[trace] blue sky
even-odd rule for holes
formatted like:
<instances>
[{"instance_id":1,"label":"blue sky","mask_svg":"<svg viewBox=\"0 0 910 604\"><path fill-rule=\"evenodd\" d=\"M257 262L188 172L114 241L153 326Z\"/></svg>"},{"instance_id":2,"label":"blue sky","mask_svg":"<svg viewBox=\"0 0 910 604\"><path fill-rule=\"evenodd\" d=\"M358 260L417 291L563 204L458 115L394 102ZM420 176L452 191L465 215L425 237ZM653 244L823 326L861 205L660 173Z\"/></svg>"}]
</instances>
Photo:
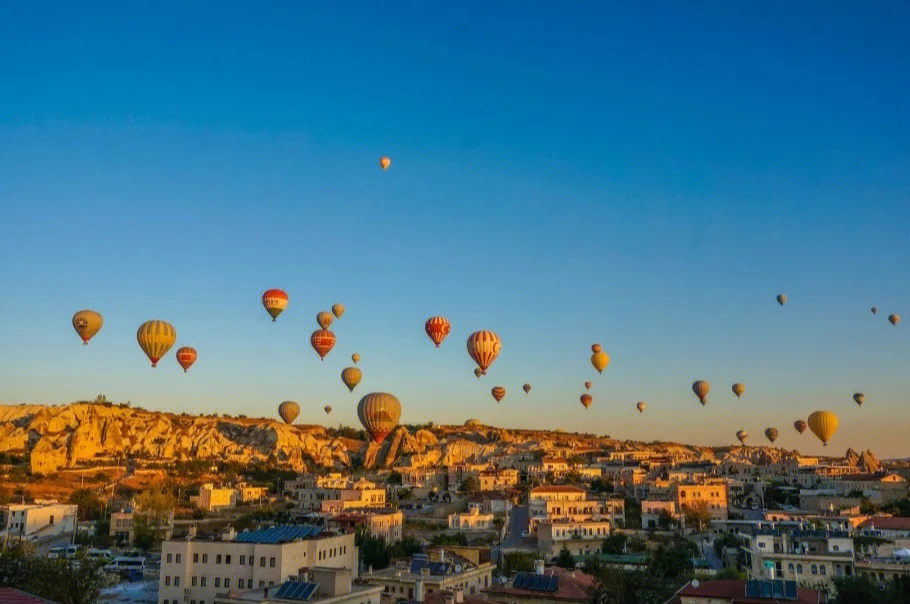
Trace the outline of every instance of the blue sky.
<instances>
[{"instance_id":1,"label":"blue sky","mask_svg":"<svg viewBox=\"0 0 910 604\"><path fill-rule=\"evenodd\" d=\"M354 394L385 389L403 400L405 422L459 422L474 416L493 424L587 430L623 437L725 445L741 427L758 443L765 426L778 426L782 446L822 452L808 432L799 438L791 424L819 407L837 412L843 425L828 450L872 447L879 455L908 456L910 376L906 327L891 328L886 314L903 311L909 321L907 5L903 3L639 3L624 5L537 3L226 3L203 6L142 2L60 7L53 3L0 4L0 253L4 259L0 295L0 401L60 403L105 394L153 409L271 415L282 399L302 402L302 421L325 422L323 404L335 406L329 423L355 423L354 400L338 379L352 352L360 352L364 379ZM179 372L172 352L152 371L135 342L136 327L152 317L173 322L181 345L196 346L200 359L187 376ZM503 352L483 381L474 379L463 341L475 329L494 329L503 339ZM349 309L334 327L339 345L321 364L308 345L316 314L338 301ZM105 328L86 348L69 325L73 312L87 306L105 314ZM259 305L260 293L271 286L288 290L291 305L274 325ZM423 335L423 321L434 313L450 317L454 332L438 351ZM613 360L602 377L587 364L592 342L601 342ZM714 385L707 408L698 405L688 387L697 378ZM586 379L594 381L594 405L586 413L577 401ZM509 391L498 406L488 392L497 383ZM748 393L738 402L728 387L745 381ZM376 165L379 155L391 155L392 167L383 174ZM861 410L850 399L856 390L867 394ZM779 291L791 299L782 309L773 300ZM639 399L649 404L642 417L633 408Z\"/></svg>"}]
</instances>

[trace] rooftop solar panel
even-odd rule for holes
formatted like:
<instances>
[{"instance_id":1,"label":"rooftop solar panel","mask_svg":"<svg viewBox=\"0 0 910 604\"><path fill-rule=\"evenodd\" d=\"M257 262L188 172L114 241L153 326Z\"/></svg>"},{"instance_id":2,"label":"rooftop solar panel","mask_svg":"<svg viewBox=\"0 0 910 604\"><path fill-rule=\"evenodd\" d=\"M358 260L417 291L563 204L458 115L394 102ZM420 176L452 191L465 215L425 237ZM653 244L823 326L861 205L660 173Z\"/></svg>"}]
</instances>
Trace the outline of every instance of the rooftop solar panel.
<instances>
[{"instance_id":1,"label":"rooftop solar panel","mask_svg":"<svg viewBox=\"0 0 910 604\"><path fill-rule=\"evenodd\" d=\"M318 587L316 583L301 582L290 580L281 585L281 586L275 594L276 598L291 600L303 601L310 600Z\"/></svg>"},{"instance_id":2,"label":"rooftop solar panel","mask_svg":"<svg viewBox=\"0 0 910 604\"><path fill-rule=\"evenodd\" d=\"M287 525L249 531L246 531L236 536L235 541L249 543L258 543L277 544L290 542L299 539L305 539L317 536L323 531L322 527L307 525Z\"/></svg>"},{"instance_id":3,"label":"rooftop solar panel","mask_svg":"<svg viewBox=\"0 0 910 604\"><path fill-rule=\"evenodd\" d=\"M798 597L797 585L795 581L784 581L785 592L784 599L796 600Z\"/></svg>"}]
</instances>

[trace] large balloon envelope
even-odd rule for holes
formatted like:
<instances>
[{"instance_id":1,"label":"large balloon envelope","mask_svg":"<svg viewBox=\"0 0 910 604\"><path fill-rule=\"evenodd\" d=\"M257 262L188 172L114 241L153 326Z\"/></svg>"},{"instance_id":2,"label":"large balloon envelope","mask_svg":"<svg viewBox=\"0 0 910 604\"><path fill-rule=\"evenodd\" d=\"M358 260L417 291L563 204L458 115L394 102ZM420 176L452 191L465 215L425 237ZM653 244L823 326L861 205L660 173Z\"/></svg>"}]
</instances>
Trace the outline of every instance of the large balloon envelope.
<instances>
[{"instance_id":1,"label":"large balloon envelope","mask_svg":"<svg viewBox=\"0 0 910 604\"><path fill-rule=\"evenodd\" d=\"M808 425L811 430L822 442L824 446L827 446L828 441L832 438L838 427L839 423L837 416L834 413L824 410L813 412L808 418Z\"/></svg>"},{"instance_id":2,"label":"large balloon envelope","mask_svg":"<svg viewBox=\"0 0 910 604\"><path fill-rule=\"evenodd\" d=\"M75 330L82 340L84 345L87 345L89 340L100 331L103 325L103 318L101 314L92 310L85 309L75 313L72 319L72 323Z\"/></svg>"},{"instance_id":3,"label":"large balloon envelope","mask_svg":"<svg viewBox=\"0 0 910 604\"><path fill-rule=\"evenodd\" d=\"M330 414L332 410L332 406L330 405L326 405L324 408L324 410L326 414Z\"/></svg>"},{"instance_id":4,"label":"large balloon envelope","mask_svg":"<svg viewBox=\"0 0 910 604\"><path fill-rule=\"evenodd\" d=\"M485 374L490 365L494 362L501 350L501 340L494 332L482 330L472 333L467 340L467 351L480 369L482 374Z\"/></svg>"},{"instance_id":5,"label":"large balloon envelope","mask_svg":"<svg viewBox=\"0 0 910 604\"><path fill-rule=\"evenodd\" d=\"M525 393L529 393L531 389L531 385L528 383L527 383L523 385L523 389Z\"/></svg>"},{"instance_id":6,"label":"large balloon envelope","mask_svg":"<svg viewBox=\"0 0 910 604\"><path fill-rule=\"evenodd\" d=\"M591 362L595 369L600 373L607 367L610 361L609 355L601 349L599 345L594 345L598 347L598 350L594 352L591 357Z\"/></svg>"},{"instance_id":7,"label":"large balloon envelope","mask_svg":"<svg viewBox=\"0 0 910 604\"><path fill-rule=\"evenodd\" d=\"M891 324L895 326L900 322L900 317L897 313L889 315L888 319Z\"/></svg>"},{"instance_id":8,"label":"large balloon envelope","mask_svg":"<svg viewBox=\"0 0 910 604\"><path fill-rule=\"evenodd\" d=\"M399 422L401 411L401 405L397 398L387 393L370 393L363 397L358 404L357 412L360 421L375 443L381 443L386 436Z\"/></svg>"},{"instance_id":9,"label":"large balloon envelope","mask_svg":"<svg viewBox=\"0 0 910 604\"><path fill-rule=\"evenodd\" d=\"M332 314L326 311L322 311L317 314L316 320L318 325L323 329L327 329L332 323L334 318Z\"/></svg>"},{"instance_id":10,"label":"large balloon envelope","mask_svg":"<svg viewBox=\"0 0 910 604\"><path fill-rule=\"evenodd\" d=\"M274 322L287 306L288 302L288 295L283 290L275 288L265 291L262 296L262 303L268 313Z\"/></svg>"},{"instance_id":11,"label":"large balloon envelope","mask_svg":"<svg viewBox=\"0 0 910 604\"><path fill-rule=\"evenodd\" d=\"M386 156L382 156L379 161L379 164L383 171L387 170L390 166L391 162L390 158Z\"/></svg>"},{"instance_id":12,"label":"large balloon envelope","mask_svg":"<svg viewBox=\"0 0 910 604\"><path fill-rule=\"evenodd\" d=\"M361 357L359 353L353 353L351 356L352 362L356 365L359 361Z\"/></svg>"},{"instance_id":13,"label":"large balloon envelope","mask_svg":"<svg viewBox=\"0 0 910 604\"><path fill-rule=\"evenodd\" d=\"M636 405L636 407L640 413L644 413L643 412L646 407L646 403L643 401L639 401Z\"/></svg>"},{"instance_id":14,"label":"large balloon envelope","mask_svg":"<svg viewBox=\"0 0 910 604\"><path fill-rule=\"evenodd\" d=\"M173 345L176 340L176 332L173 326L165 321L157 320L144 322L137 331L137 340L141 348L145 353L151 362L153 367L157 367L157 362L162 358Z\"/></svg>"},{"instance_id":15,"label":"large balloon envelope","mask_svg":"<svg viewBox=\"0 0 910 604\"><path fill-rule=\"evenodd\" d=\"M185 374L189 367L193 365L197 358L197 351L191 347L181 347L176 352L176 358L179 364L184 370Z\"/></svg>"},{"instance_id":16,"label":"large balloon envelope","mask_svg":"<svg viewBox=\"0 0 910 604\"><path fill-rule=\"evenodd\" d=\"M278 411L279 415L286 424L290 424L297 418L300 409L298 403L291 401L284 401L279 406Z\"/></svg>"},{"instance_id":17,"label":"large balloon envelope","mask_svg":"<svg viewBox=\"0 0 910 604\"><path fill-rule=\"evenodd\" d=\"M428 319L425 324L425 331L428 336L435 345L438 348L444 339L449 335L451 328L449 321L445 317L439 316L435 316Z\"/></svg>"}]
</instances>

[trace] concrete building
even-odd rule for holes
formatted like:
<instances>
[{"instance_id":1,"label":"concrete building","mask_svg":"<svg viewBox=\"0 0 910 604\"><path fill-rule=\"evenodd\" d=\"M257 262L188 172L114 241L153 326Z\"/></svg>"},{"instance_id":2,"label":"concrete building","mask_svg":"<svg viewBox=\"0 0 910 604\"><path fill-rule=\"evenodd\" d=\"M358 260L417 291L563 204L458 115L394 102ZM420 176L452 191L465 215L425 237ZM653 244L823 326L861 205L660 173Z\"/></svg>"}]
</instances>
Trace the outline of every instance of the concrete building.
<instances>
[{"instance_id":1,"label":"concrete building","mask_svg":"<svg viewBox=\"0 0 910 604\"><path fill-rule=\"evenodd\" d=\"M728 515L727 484L722 480L710 480L702 483L688 484L676 484L673 488L673 500L678 510L683 513L685 507L705 504L710 512L713 519L726 519Z\"/></svg>"},{"instance_id":2,"label":"concrete building","mask_svg":"<svg viewBox=\"0 0 910 604\"><path fill-rule=\"evenodd\" d=\"M305 601L311 604L379 604L382 588L353 581L351 571L347 569L315 567L299 571L297 577L274 586L244 590L231 587L222 594L215 596L214 604L274 604Z\"/></svg>"},{"instance_id":3,"label":"concrete building","mask_svg":"<svg viewBox=\"0 0 910 604\"><path fill-rule=\"evenodd\" d=\"M237 491L232 487L215 487L213 483L207 483L201 486L196 504L199 509L210 511L215 511L236 506L240 500Z\"/></svg>"},{"instance_id":4,"label":"concrete building","mask_svg":"<svg viewBox=\"0 0 910 604\"><path fill-rule=\"evenodd\" d=\"M661 527L662 516L669 516L670 520L678 518L678 513L676 505L673 501L664 501L644 500L640 502L642 506L641 523L641 528L646 529L656 529Z\"/></svg>"},{"instance_id":5,"label":"concrete building","mask_svg":"<svg viewBox=\"0 0 910 604\"><path fill-rule=\"evenodd\" d=\"M744 549L749 577L755 579L778 579L791 580L825 589L833 586L834 579L854 575L854 562L853 539L847 532L841 532L765 529L757 531L753 537L744 536L748 544Z\"/></svg>"},{"instance_id":6,"label":"concrete building","mask_svg":"<svg viewBox=\"0 0 910 604\"><path fill-rule=\"evenodd\" d=\"M692 581L681 588L666 604L776 604L780 602L791 604L824 604L827 600L825 593L815 589L797 586L795 582L773 581L726 579L705 581Z\"/></svg>"},{"instance_id":7,"label":"concrete building","mask_svg":"<svg viewBox=\"0 0 910 604\"><path fill-rule=\"evenodd\" d=\"M430 595L446 590L453 591L461 590L465 594L475 595L492 585L492 575L494 567L492 563L475 564L461 557L446 555L443 551L440 561L432 562L427 555L417 554L412 559L397 561L392 567L363 575L364 579L371 584L382 586L383 590L381 604L394 604L400 600L421 602Z\"/></svg>"},{"instance_id":8,"label":"concrete building","mask_svg":"<svg viewBox=\"0 0 910 604\"><path fill-rule=\"evenodd\" d=\"M480 506L472 506L467 512L461 513L453 513L448 516L448 529L453 530L464 531L491 530L495 529L494 518L494 514L482 512Z\"/></svg>"},{"instance_id":9,"label":"concrete building","mask_svg":"<svg viewBox=\"0 0 910 604\"><path fill-rule=\"evenodd\" d=\"M0 505L0 540L4 541L16 539L29 542L40 542L72 534L76 531L78 505L53 503L15 504Z\"/></svg>"},{"instance_id":10,"label":"concrete building","mask_svg":"<svg viewBox=\"0 0 910 604\"><path fill-rule=\"evenodd\" d=\"M132 509L128 509L117 512L111 513L109 536L113 538L116 543L131 546L135 540L135 529L134 522L137 516L142 516L141 512ZM170 511L166 516L158 527L156 527L157 533L162 539L166 540L172 537L174 526L174 512Z\"/></svg>"},{"instance_id":11,"label":"concrete building","mask_svg":"<svg viewBox=\"0 0 910 604\"><path fill-rule=\"evenodd\" d=\"M388 542L399 541L402 537L403 513L396 509L362 509L343 513L332 517L328 521L328 526L353 531L359 528L364 528L374 535L383 538Z\"/></svg>"},{"instance_id":12,"label":"concrete building","mask_svg":"<svg viewBox=\"0 0 910 604\"><path fill-rule=\"evenodd\" d=\"M364 479L353 482L346 482L343 487L309 486L298 488L296 494L301 508L305 510L338 514L347 510L372 507L379 508L386 508L386 492L384 488Z\"/></svg>"},{"instance_id":13,"label":"concrete building","mask_svg":"<svg viewBox=\"0 0 910 604\"><path fill-rule=\"evenodd\" d=\"M314 567L349 570L355 579L359 568L358 552L354 542L354 534L329 531L311 525L287 525L237 533L229 531L218 540L197 539L192 531L186 539L169 540L162 543L161 565L158 589L158 604L204 604L213 602L217 594L224 594L232 590L262 589L297 579L300 569Z\"/></svg>"},{"instance_id":14,"label":"concrete building","mask_svg":"<svg viewBox=\"0 0 910 604\"><path fill-rule=\"evenodd\" d=\"M575 556L596 553L600 548L604 539L610 535L610 521L606 519L600 520L555 520L542 522L537 525L537 549L549 558L556 557L564 546Z\"/></svg>"},{"instance_id":15,"label":"concrete building","mask_svg":"<svg viewBox=\"0 0 910 604\"><path fill-rule=\"evenodd\" d=\"M520 477L518 469L494 469L492 470L485 470L480 472L478 478L481 491L503 491L511 489L515 487L519 484Z\"/></svg>"}]
</instances>

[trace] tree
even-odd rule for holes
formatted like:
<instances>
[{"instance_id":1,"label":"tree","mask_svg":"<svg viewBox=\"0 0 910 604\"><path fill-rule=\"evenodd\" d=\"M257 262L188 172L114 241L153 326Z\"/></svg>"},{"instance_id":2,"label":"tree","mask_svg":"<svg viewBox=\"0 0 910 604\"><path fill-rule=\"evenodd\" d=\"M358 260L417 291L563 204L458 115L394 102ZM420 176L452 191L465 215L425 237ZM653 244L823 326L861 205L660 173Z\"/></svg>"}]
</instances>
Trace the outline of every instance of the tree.
<instances>
[{"instance_id":1,"label":"tree","mask_svg":"<svg viewBox=\"0 0 910 604\"><path fill-rule=\"evenodd\" d=\"M627 540L627 548L629 552L634 553L643 553L647 551L647 545L645 541L639 537L634 536Z\"/></svg>"},{"instance_id":2,"label":"tree","mask_svg":"<svg viewBox=\"0 0 910 604\"><path fill-rule=\"evenodd\" d=\"M100 563L89 559L83 554L76 558L75 562L61 558L51 559L41 556L35 556L18 543L0 550L0 587L15 587L43 598L62 604L89 604L97 601L104 582Z\"/></svg>"},{"instance_id":3,"label":"tree","mask_svg":"<svg viewBox=\"0 0 910 604\"><path fill-rule=\"evenodd\" d=\"M133 516L134 543L140 548L146 550L151 549L159 543L163 537L163 533L170 522L176 505L176 499L171 489L162 485L157 485L147 489L135 497L135 510Z\"/></svg>"},{"instance_id":4,"label":"tree","mask_svg":"<svg viewBox=\"0 0 910 604\"><path fill-rule=\"evenodd\" d=\"M571 553L566 546L563 546L555 560L555 564L563 568L570 569L575 568L575 560Z\"/></svg>"},{"instance_id":5,"label":"tree","mask_svg":"<svg viewBox=\"0 0 910 604\"><path fill-rule=\"evenodd\" d=\"M614 485L606 480L602 478L597 478L592 481L590 486L591 490L596 493L610 493L614 492Z\"/></svg>"},{"instance_id":6,"label":"tree","mask_svg":"<svg viewBox=\"0 0 910 604\"><path fill-rule=\"evenodd\" d=\"M831 602L835 604L868 604L872 602L879 604L903 604L910 601L910 577L905 575L883 585L878 585L866 577L855 575L851 577L846 577L835 580L836 596Z\"/></svg>"},{"instance_id":7,"label":"tree","mask_svg":"<svg viewBox=\"0 0 910 604\"><path fill-rule=\"evenodd\" d=\"M657 523L659 528L665 530L669 529L675 522L675 520L672 514L669 510L665 509L660 509L658 513L658 518Z\"/></svg>"},{"instance_id":8,"label":"tree","mask_svg":"<svg viewBox=\"0 0 910 604\"><path fill-rule=\"evenodd\" d=\"M706 501L699 500L691 504L683 504L682 509L687 526L697 526L700 533L703 527L709 523L712 517L710 510Z\"/></svg>"},{"instance_id":9,"label":"tree","mask_svg":"<svg viewBox=\"0 0 910 604\"><path fill-rule=\"evenodd\" d=\"M640 501L634 498L630 497L625 499L624 512L624 526L636 528L641 527L641 522L642 510Z\"/></svg>"},{"instance_id":10,"label":"tree","mask_svg":"<svg viewBox=\"0 0 910 604\"><path fill-rule=\"evenodd\" d=\"M501 570L501 574L508 576L513 572L521 571L526 572L534 572L537 555L533 552L528 552L516 551L506 553L503 558L503 562Z\"/></svg>"},{"instance_id":11,"label":"tree","mask_svg":"<svg viewBox=\"0 0 910 604\"><path fill-rule=\"evenodd\" d=\"M479 491L479 484L476 478L472 476L467 476L461 483L458 488L459 492L466 495L470 495L474 494Z\"/></svg>"},{"instance_id":12,"label":"tree","mask_svg":"<svg viewBox=\"0 0 910 604\"><path fill-rule=\"evenodd\" d=\"M747 573L731 567L725 567L719 571L715 574L714 579L728 579L747 580Z\"/></svg>"},{"instance_id":13,"label":"tree","mask_svg":"<svg viewBox=\"0 0 910 604\"><path fill-rule=\"evenodd\" d=\"M601 547L601 551L606 554L619 555L625 553L625 550L627 539L626 535L622 534L613 534L605 539Z\"/></svg>"},{"instance_id":14,"label":"tree","mask_svg":"<svg viewBox=\"0 0 910 604\"><path fill-rule=\"evenodd\" d=\"M389 473L387 479L387 483L391 485L402 485L403 478L401 473L397 471L393 471Z\"/></svg>"},{"instance_id":15,"label":"tree","mask_svg":"<svg viewBox=\"0 0 910 604\"><path fill-rule=\"evenodd\" d=\"M94 491L85 488L75 490L70 494L69 503L74 504L78 506L78 518L83 521L90 520L96 520L100 517L103 510L103 504Z\"/></svg>"},{"instance_id":16,"label":"tree","mask_svg":"<svg viewBox=\"0 0 910 604\"><path fill-rule=\"evenodd\" d=\"M450 534L442 533L433 536L430 542L433 545L455 545L464 546L468 545L467 538L464 533L454 533Z\"/></svg>"}]
</instances>

